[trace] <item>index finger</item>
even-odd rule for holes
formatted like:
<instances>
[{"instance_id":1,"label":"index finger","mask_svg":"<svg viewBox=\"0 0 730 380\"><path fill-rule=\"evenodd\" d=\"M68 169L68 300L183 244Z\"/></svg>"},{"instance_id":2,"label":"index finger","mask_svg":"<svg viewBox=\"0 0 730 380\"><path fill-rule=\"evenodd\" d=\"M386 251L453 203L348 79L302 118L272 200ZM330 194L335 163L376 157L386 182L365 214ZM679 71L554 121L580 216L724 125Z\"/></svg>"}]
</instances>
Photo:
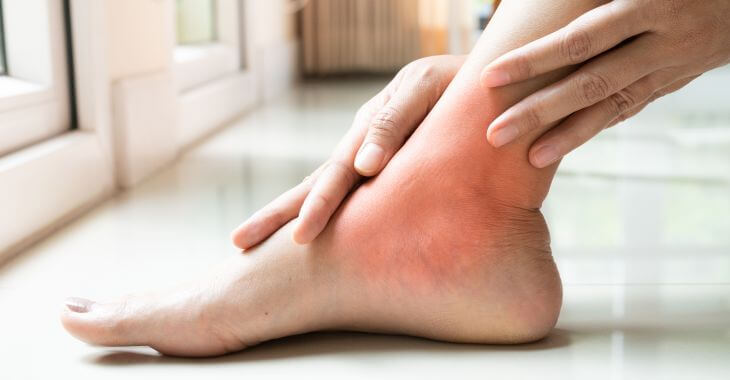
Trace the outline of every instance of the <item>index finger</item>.
<instances>
[{"instance_id":1,"label":"index finger","mask_svg":"<svg viewBox=\"0 0 730 380\"><path fill-rule=\"evenodd\" d=\"M498 87L526 80L562 67L581 63L612 48L627 39L648 30L644 23L639 2L631 1L615 0L587 12L559 30L507 53L495 60L482 70L480 81L484 87Z\"/></svg>"},{"instance_id":2,"label":"index finger","mask_svg":"<svg viewBox=\"0 0 730 380\"><path fill-rule=\"evenodd\" d=\"M358 147L362 142L368 129L368 124L372 118L373 114L389 100L388 87L369 101L357 112L351 128L337 146L331 160L327 164L304 199L298 214L298 221L292 233L293 240L300 244L307 244L316 238L326 226L330 218L353 187L361 178L354 168L354 160Z\"/></svg>"},{"instance_id":3,"label":"index finger","mask_svg":"<svg viewBox=\"0 0 730 380\"><path fill-rule=\"evenodd\" d=\"M293 240L300 244L306 244L314 240L324 229L334 213L360 177L354 170L351 163L345 163L337 161L332 161L327 165L303 203L299 215L299 220L292 233Z\"/></svg>"}]
</instances>

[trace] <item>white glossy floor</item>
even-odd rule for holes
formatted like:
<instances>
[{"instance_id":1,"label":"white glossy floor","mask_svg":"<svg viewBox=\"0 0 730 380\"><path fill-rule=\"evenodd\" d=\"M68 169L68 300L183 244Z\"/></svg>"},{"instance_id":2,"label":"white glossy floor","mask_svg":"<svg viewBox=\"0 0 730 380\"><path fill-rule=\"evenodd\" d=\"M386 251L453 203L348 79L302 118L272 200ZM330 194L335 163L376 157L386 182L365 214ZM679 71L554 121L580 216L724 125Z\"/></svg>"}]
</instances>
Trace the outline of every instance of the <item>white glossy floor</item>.
<instances>
[{"instance_id":1,"label":"white glossy floor","mask_svg":"<svg viewBox=\"0 0 730 380\"><path fill-rule=\"evenodd\" d=\"M626 127L610 131L566 159L544 208L552 231L554 251L565 282L565 305L557 328L549 338L538 343L513 347L448 344L412 338L348 333L312 334L271 342L240 353L214 359L196 360L162 357L147 348L107 349L86 346L65 334L56 317L65 295L94 297L125 293L178 281L236 251L228 243L229 230L272 197L296 183L323 159L347 127L358 105L385 83L380 81L348 81L308 84L270 105L246 115L233 126L186 154L178 164L129 192L121 194L0 268L0 379L73 378L77 379L184 378L248 379L275 378L391 378L686 379L730 379L730 115L708 109L693 115L694 110L660 105Z\"/></svg>"}]
</instances>

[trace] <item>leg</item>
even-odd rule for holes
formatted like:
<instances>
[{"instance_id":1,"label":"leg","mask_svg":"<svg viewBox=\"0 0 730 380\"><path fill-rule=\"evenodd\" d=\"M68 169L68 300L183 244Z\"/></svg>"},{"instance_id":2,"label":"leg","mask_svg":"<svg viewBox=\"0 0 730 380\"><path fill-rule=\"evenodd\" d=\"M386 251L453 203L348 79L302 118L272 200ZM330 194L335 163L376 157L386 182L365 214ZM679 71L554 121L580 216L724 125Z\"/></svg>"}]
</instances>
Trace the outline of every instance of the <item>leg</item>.
<instances>
[{"instance_id":1,"label":"leg","mask_svg":"<svg viewBox=\"0 0 730 380\"><path fill-rule=\"evenodd\" d=\"M557 79L567 73L554 73L531 82L499 90L481 90L477 77L482 66L503 52L553 31L600 2L514 0L502 2L496 17L463 68L430 115L381 174L355 191L337 213L321 237L307 247L292 244L289 224L252 252L235 257L205 278L174 290L84 305L72 305L61 315L65 327L79 339L102 345L147 344L165 353L181 355L211 355L238 350L268 339L315 330L336 329L403 333L456 342L517 343L541 338L553 327L559 313L561 294L559 278L550 253L548 232L538 208L547 193L555 167L537 171L527 162L527 149L535 136L529 136L499 151L492 149L484 137L486 126L498 113L535 88Z\"/></svg>"}]
</instances>

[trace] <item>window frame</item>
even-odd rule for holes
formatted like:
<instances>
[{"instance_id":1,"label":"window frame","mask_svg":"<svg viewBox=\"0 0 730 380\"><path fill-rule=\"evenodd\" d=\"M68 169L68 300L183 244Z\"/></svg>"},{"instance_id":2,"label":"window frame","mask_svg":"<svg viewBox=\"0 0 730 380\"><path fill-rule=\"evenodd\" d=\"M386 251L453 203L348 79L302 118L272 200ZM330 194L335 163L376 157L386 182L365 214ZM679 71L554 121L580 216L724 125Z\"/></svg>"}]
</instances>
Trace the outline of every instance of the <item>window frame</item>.
<instances>
[{"instance_id":1,"label":"window frame","mask_svg":"<svg viewBox=\"0 0 730 380\"><path fill-rule=\"evenodd\" d=\"M242 45L241 41L246 37L241 35L243 20L242 16L245 2L238 0L217 0L214 7L215 17L215 41L209 43L189 44L179 44L176 37L173 52L173 72L178 93L184 93L206 84L238 72L244 67L241 58L246 55L241 51ZM177 36L177 11L176 3L173 8L175 13L173 27L175 31L173 35Z\"/></svg>"},{"instance_id":2,"label":"window frame","mask_svg":"<svg viewBox=\"0 0 730 380\"><path fill-rule=\"evenodd\" d=\"M36 0L16 1L0 0L3 11L4 42L6 66L5 75L0 76L0 156L10 153L44 140L62 134L71 128L71 108L66 34L64 8L63 2L52 0Z\"/></svg>"},{"instance_id":3,"label":"window frame","mask_svg":"<svg viewBox=\"0 0 730 380\"><path fill-rule=\"evenodd\" d=\"M6 61L4 35L3 12L2 1L0 1L0 76L4 76L7 71L7 65Z\"/></svg>"},{"instance_id":4,"label":"window frame","mask_svg":"<svg viewBox=\"0 0 730 380\"><path fill-rule=\"evenodd\" d=\"M5 260L51 232L56 228L114 193L116 186L115 168L113 158L113 132L111 115L109 72L107 63L106 48L108 31L104 22L107 12L105 2L94 0L64 0L70 9L70 39L72 48L74 87L78 117L77 128L65 132L0 157L0 219L0 261ZM67 34L65 30L60 38L66 38ZM60 7L62 2L50 0L56 2Z\"/></svg>"},{"instance_id":5,"label":"window frame","mask_svg":"<svg viewBox=\"0 0 730 380\"><path fill-rule=\"evenodd\" d=\"M250 55L247 51L251 35L247 30L252 24L247 9L254 4L246 0L218 0L216 4L217 35L218 41L209 44L189 45L178 45L175 38L172 42L172 70L178 102L178 147L183 150L223 126L238 115L255 105L259 100L260 82L253 67L248 61ZM176 8L172 5L170 32L174 34L177 28L175 14Z\"/></svg>"}]
</instances>

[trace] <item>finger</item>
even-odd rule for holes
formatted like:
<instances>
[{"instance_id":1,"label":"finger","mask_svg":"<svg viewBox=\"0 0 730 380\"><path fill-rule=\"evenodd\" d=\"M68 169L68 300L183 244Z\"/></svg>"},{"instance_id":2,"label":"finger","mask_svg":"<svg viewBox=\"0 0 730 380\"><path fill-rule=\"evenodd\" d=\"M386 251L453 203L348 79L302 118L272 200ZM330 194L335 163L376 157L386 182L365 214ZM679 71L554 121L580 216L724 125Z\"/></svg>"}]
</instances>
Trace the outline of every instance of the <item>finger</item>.
<instances>
[{"instance_id":1,"label":"finger","mask_svg":"<svg viewBox=\"0 0 730 380\"><path fill-rule=\"evenodd\" d=\"M285 224L298 216L306 198L319 178L321 173L328 164L324 163L301 183L280 196L253 215L241 225L234 230L231 235L234 245L242 249L251 248L265 239ZM339 160L352 160L356 147L361 143L365 133L366 122L372 118L373 110L382 106L385 102L392 87L390 83L387 87L360 108L356 114L353 125L340 142L335 150L334 156ZM347 152L352 152L349 157Z\"/></svg>"},{"instance_id":2,"label":"finger","mask_svg":"<svg viewBox=\"0 0 730 380\"><path fill-rule=\"evenodd\" d=\"M587 12L563 28L544 37L527 44L500 57L484 68L481 74L481 84L487 87L497 87L526 80L561 67L581 63L610 49L625 40L648 30L647 25L637 3L632 1L612 1Z\"/></svg>"},{"instance_id":3,"label":"finger","mask_svg":"<svg viewBox=\"0 0 730 380\"><path fill-rule=\"evenodd\" d=\"M566 154L588 141L609 125L612 121L631 109L648 101L656 91L671 82L672 72L662 72L657 74L646 76L623 90L596 104L573 114L559 125L548 131L533 144L529 152L529 160L534 167L543 168L556 162Z\"/></svg>"},{"instance_id":4,"label":"finger","mask_svg":"<svg viewBox=\"0 0 730 380\"><path fill-rule=\"evenodd\" d=\"M297 216L304 200L319 176L324 166L323 164L317 170L298 185L284 193L255 213L233 231L231 235L231 238L235 246L243 250L253 247L265 239L282 226Z\"/></svg>"},{"instance_id":5,"label":"finger","mask_svg":"<svg viewBox=\"0 0 730 380\"><path fill-rule=\"evenodd\" d=\"M338 145L330 161L322 168L322 172L306 196L301 206L298 210L298 221L292 232L292 239L299 244L306 244L314 240L324 228L332 215L345 197L360 178L359 174L354 170L354 163L357 147L361 145L367 132L368 125L378 110L382 108L389 100L396 84L401 80L402 75L400 72L388 86L357 111L352 127Z\"/></svg>"},{"instance_id":6,"label":"finger","mask_svg":"<svg viewBox=\"0 0 730 380\"><path fill-rule=\"evenodd\" d=\"M492 146L499 147L511 142L523 135L535 130L546 129L548 125L584 108L594 105L649 74L662 68L666 63L647 53L656 42L654 36L645 36L627 45L608 53L585 65L579 70L560 81L529 96L510 108L492 122L487 132L487 136Z\"/></svg>"},{"instance_id":7,"label":"finger","mask_svg":"<svg viewBox=\"0 0 730 380\"><path fill-rule=\"evenodd\" d=\"M357 154L354 165L358 173L364 176L372 176L380 172L390 159L400 148L408 137L425 117L442 92L441 84L437 82L437 78L424 77L419 80L403 82L385 105L374 115L362 145ZM430 96L423 96L423 94L435 94Z\"/></svg>"},{"instance_id":8,"label":"finger","mask_svg":"<svg viewBox=\"0 0 730 380\"><path fill-rule=\"evenodd\" d=\"M323 171L305 200L300 210L298 223L294 228L292 237L295 242L301 244L306 244L314 240L324 229L330 218L345 197L360 178L353 168L352 161L332 161Z\"/></svg>"},{"instance_id":9,"label":"finger","mask_svg":"<svg viewBox=\"0 0 730 380\"><path fill-rule=\"evenodd\" d=\"M684 87L698 77L698 75L676 81L670 85L657 91L645 102L629 110L615 119L609 124L608 128L612 127L634 116L642 111L643 109L654 101L664 96L677 91Z\"/></svg>"}]
</instances>

